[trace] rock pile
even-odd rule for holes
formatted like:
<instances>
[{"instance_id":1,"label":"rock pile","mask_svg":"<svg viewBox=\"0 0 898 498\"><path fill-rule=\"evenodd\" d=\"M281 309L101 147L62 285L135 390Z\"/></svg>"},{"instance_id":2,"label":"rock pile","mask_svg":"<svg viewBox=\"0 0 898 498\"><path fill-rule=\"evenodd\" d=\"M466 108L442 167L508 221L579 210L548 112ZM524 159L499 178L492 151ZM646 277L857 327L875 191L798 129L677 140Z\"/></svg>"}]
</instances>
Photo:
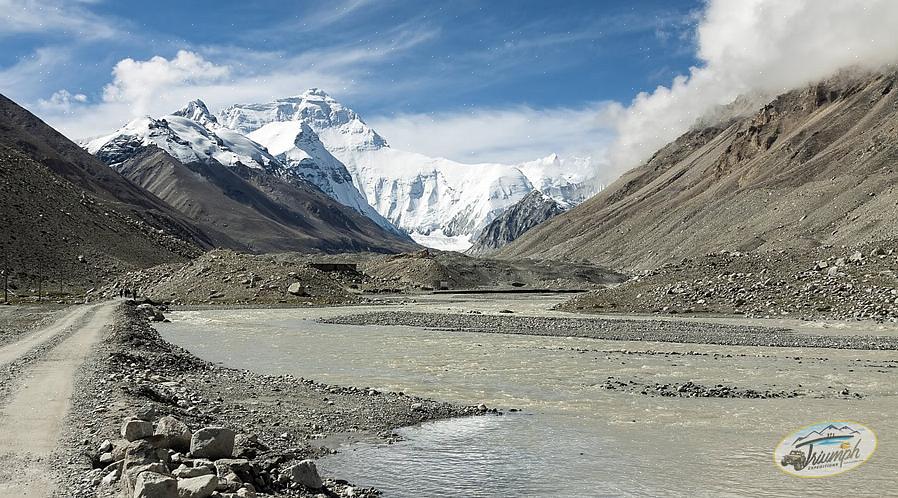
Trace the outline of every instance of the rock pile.
<instances>
[{"instance_id":1,"label":"rock pile","mask_svg":"<svg viewBox=\"0 0 898 498\"><path fill-rule=\"evenodd\" d=\"M237 457L235 453L236 432L226 427L204 427L192 432L186 424L172 416L155 417L153 408L146 408L122 423L119 439L103 441L96 450L93 459L95 466L93 473L99 487L98 494L103 492L102 488L116 488L126 496L137 498L254 498L259 490L266 492L297 490L316 493L325 491L326 485L319 475L314 460L304 460L291 464L270 460L262 462L246 457L246 452Z\"/></svg>"},{"instance_id":2,"label":"rock pile","mask_svg":"<svg viewBox=\"0 0 898 498\"><path fill-rule=\"evenodd\" d=\"M677 314L682 313L705 313L742 314L755 317L779 317L814 319L897 321L898 316L898 257L894 250L878 245L861 249L821 249L804 253L751 253L729 252L717 253L671 265L638 275L619 287L600 290L577 297L559 307L568 311Z\"/></svg>"}]
</instances>

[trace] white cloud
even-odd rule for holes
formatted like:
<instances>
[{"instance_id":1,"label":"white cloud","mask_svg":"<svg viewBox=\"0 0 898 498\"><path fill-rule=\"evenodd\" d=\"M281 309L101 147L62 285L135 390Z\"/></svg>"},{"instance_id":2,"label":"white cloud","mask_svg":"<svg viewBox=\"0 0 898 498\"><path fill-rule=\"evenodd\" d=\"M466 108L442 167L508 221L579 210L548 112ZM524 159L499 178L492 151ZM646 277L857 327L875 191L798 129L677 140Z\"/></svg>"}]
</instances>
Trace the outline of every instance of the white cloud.
<instances>
[{"instance_id":1,"label":"white cloud","mask_svg":"<svg viewBox=\"0 0 898 498\"><path fill-rule=\"evenodd\" d=\"M665 144L688 130L695 120L715 106L729 103L741 94L758 92L775 94L824 78L841 69L850 67L875 68L898 61L898 44L895 40L898 23L898 2L891 0L841 0L837 2L823 2L812 0L710 0L698 26L698 56L704 62L685 75L676 78L671 85L637 95L617 125L618 138L612 148L611 160L618 172L634 166Z\"/></svg>"},{"instance_id":2,"label":"white cloud","mask_svg":"<svg viewBox=\"0 0 898 498\"><path fill-rule=\"evenodd\" d=\"M230 75L230 69L226 66L220 66L206 60L196 53L182 50L171 60L156 56L146 61L136 61L130 58L122 60L116 64L113 70L113 82L105 86L103 92L103 101L108 102L128 103L132 108L134 114L144 114L160 103L170 104L171 92L184 87L194 87L222 82Z\"/></svg>"},{"instance_id":3,"label":"white cloud","mask_svg":"<svg viewBox=\"0 0 898 498\"><path fill-rule=\"evenodd\" d=\"M367 121L394 147L463 162L497 162L512 163L530 160L552 154L599 157L610 139L609 123L617 106L606 103L597 103L576 109L568 108L536 109L524 106L496 109L480 109L470 112L454 112L430 114L405 114L392 117L375 117Z\"/></svg>"},{"instance_id":4,"label":"white cloud","mask_svg":"<svg viewBox=\"0 0 898 498\"><path fill-rule=\"evenodd\" d=\"M38 106L43 109L55 112L70 113L73 111L73 107L78 105L87 103L88 97L84 94L79 93L73 94L66 89L62 89L53 93L49 99L39 99Z\"/></svg>"}]
</instances>

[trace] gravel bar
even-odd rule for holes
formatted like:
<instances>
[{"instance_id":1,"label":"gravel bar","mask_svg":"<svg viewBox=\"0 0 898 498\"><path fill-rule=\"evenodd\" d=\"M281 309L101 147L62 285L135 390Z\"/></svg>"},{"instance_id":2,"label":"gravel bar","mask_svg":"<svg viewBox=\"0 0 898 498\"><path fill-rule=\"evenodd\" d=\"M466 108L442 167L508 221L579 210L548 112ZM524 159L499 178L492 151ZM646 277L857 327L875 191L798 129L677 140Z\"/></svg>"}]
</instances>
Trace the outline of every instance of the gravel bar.
<instances>
[{"instance_id":1,"label":"gravel bar","mask_svg":"<svg viewBox=\"0 0 898 498\"><path fill-rule=\"evenodd\" d=\"M898 350L898 338L878 336L824 336L803 334L782 328L776 328L662 320L601 319L593 318L564 318L471 314L449 314L391 311L349 315L322 320L321 323L353 325L407 326L449 331L592 338L606 340L641 341L739 346L794 347L868 350Z\"/></svg>"}]
</instances>

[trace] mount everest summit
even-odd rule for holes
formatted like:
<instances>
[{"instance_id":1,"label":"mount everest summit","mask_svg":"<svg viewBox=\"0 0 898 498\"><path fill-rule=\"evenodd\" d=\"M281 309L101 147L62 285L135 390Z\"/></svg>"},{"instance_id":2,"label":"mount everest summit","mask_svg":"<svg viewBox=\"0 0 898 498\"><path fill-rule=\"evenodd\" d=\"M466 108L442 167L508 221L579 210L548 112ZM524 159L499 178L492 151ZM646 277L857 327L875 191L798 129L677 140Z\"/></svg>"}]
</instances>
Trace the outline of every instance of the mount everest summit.
<instances>
[{"instance_id":1,"label":"mount everest summit","mask_svg":"<svg viewBox=\"0 0 898 498\"><path fill-rule=\"evenodd\" d=\"M133 120L117 131L81 144L90 152L115 168L147 146L156 146L184 164L212 161L228 167L241 166L291 181L312 184L329 197L363 215L390 232L409 235L420 244L440 249L465 250L471 245L473 238L491 222L534 190L539 190L566 208L579 204L600 189L592 180L589 160L563 160L555 155L515 166L495 163L467 164L394 149L353 110L344 106L319 89L311 89L300 95L260 104L235 104L213 115L202 101L196 100L170 115L158 118L144 117Z\"/></svg>"}]
</instances>

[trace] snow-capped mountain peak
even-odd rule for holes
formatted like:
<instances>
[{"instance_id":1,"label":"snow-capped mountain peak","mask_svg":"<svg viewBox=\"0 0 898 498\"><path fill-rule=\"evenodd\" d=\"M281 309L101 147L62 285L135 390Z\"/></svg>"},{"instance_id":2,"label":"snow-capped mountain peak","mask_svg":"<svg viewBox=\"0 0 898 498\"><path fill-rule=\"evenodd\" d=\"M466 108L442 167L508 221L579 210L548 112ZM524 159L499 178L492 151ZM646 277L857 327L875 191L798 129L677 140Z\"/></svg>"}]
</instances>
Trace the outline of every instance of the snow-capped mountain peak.
<instances>
[{"instance_id":1,"label":"snow-capped mountain peak","mask_svg":"<svg viewBox=\"0 0 898 498\"><path fill-rule=\"evenodd\" d=\"M576 204L596 191L583 183L590 169L588 160L564 160L554 154L539 160L519 165L487 164L467 164L394 149L353 110L345 106L320 89L312 88L299 95L260 104L239 104L231 106L220 113L218 121L223 126L246 134L269 149L291 168L296 168L327 192L342 182L346 171L365 200L381 215L422 243L443 248L465 250L470 244L470 239L504 211L536 188L566 207ZM319 170L310 169L303 161L307 156L317 163Z\"/></svg>"},{"instance_id":2,"label":"snow-capped mountain peak","mask_svg":"<svg viewBox=\"0 0 898 498\"><path fill-rule=\"evenodd\" d=\"M172 113L172 115L184 117L197 122L202 125L210 128L214 128L219 126L218 120L209 110L205 103L201 99L197 99L190 102L182 108Z\"/></svg>"},{"instance_id":3,"label":"snow-capped mountain peak","mask_svg":"<svg viewBox=\"0 0 898 498\"><path fill-rule=\"evenodd\" d=\"M374 149L388 146L386 140L378 134L363 121L355 111L344 106L320 89L313 88L297 96L285 98L262 104L237 104L224 109L219 116L219 121L223 126L247 134L251 133L272 122L302 121L309 125L332 151L338 148L347 149Z\"/></svg>"},{"instance_id":4,"label":"snow-capped mountain peak","mask_svg":"<svg viewBox=\"0 0 898 498\"><path fill-rule=\"evenodd\" d=\"M200 107L188 105L182 111L190 110L190 117L179 115L168 115L157 119L147 116L135 119L112 134L93 139L84 145L88 152L97 156L111 166L115 167L131 157L142 148L153 146L158 147L185 164L197 162L217 162L227 166L243 165L248 167L267 170L280 168L280 163L261 146L239 133L223 128L211 129L201 123L202 115Z\"/></svg>"},{"instance_id":5,"label":"snow-capped mountain peak","mask_svg":"<svg viewBox=\"0 0 898 498\"><path fill-rule=\"evenodd\" d=\"M303 121L270 122L249 134L249 138L263 145L282 162L288 173L301 177L315 185L326 194L339 202L356 210L365 215L383 227L393 231L400 231L368 203L363 195L354 185L352 176L344 164L331 154L310 125Z\"/></svg>"}]
</instances>

